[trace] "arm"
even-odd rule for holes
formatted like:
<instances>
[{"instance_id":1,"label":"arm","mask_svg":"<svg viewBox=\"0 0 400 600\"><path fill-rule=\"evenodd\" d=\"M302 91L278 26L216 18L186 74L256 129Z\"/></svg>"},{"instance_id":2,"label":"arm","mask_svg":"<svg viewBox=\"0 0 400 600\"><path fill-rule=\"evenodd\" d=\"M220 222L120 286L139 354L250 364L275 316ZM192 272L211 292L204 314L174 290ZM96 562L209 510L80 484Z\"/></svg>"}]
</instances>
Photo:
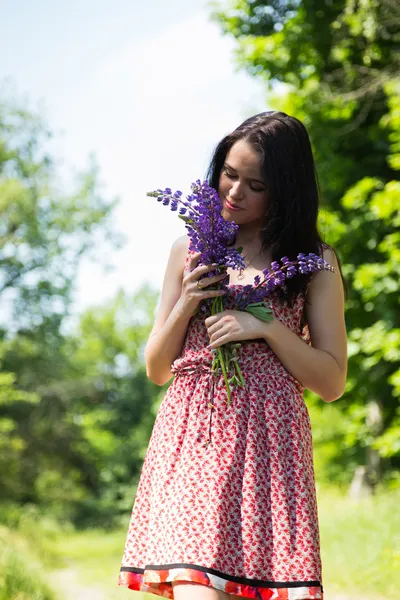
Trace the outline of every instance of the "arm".
<instances>
[{"instance_id":1,"label":"arm","mask_svg":"<svg viewBox=\"0 0 400 600\"><path fill-rule=\"evenodd\" d=\"M175 241L172 247L165 274L160 302L156 318L145 349L146 372L149 379L158 385L164 385L172 377L171 365L181 352L189 322L202 299L218 297L225 292L221 290L213 290L203 289L226 278L226 273L210 277L202 285L202 289L197 288L197 282L200 277L210 271L215 271L215 266L209 265L196 266L200 258L200 251L190 258L188 272L184 272L185 261L189 245L189 239L187 235L183 235Z\"/></svg>"},{"instance_id":2,"label":"arm","mask_svg":"<svg viewBox=\"0 0 400 600\"><path fill-rule=\"evenodd\" d=\"M326 271L316 272L309 285L307 295L310 305L306 305L306 314L312 343L311 347L291 330L278 320L268 323L264 323L264 338L287 370L305 387L314 392L326 402L331 402L341 397L344 392L347 374L347 348L346 329L344 317L344 293L337 262L335 255L329 248L323 251L323 258L338 270L334 273Z\"/></svg>"},{"instance_id":3,"label":"arm","mask_svg":"<svg viewBox=\"0 0 400 600\"><path fill-rule=\"evenodd\" d=\"M146 346L144 355L146 366L146 372L149 379L158 385L164 385L172 376L170 366L181 351L187 328L191 315L182 305L180 301L184 265L190 239L185 235L177 239L172 246L164 278L159 306L155 321Z\"/></svg>"}]
</instances>

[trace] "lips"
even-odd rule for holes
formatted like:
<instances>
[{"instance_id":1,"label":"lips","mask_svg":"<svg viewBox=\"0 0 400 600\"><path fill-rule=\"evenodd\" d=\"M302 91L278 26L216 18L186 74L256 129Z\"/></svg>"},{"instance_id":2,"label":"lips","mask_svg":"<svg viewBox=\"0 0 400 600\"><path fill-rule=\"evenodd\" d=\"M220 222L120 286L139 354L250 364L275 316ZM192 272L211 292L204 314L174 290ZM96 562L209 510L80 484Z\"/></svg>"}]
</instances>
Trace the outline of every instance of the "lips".
<instances>
[{"instance_id":1,"label":"lips","mask_svg":"<svg viewBox=\"0 0 400 600\"><path fill-rule=\"evenodd\" d=\"M241 208L233 204L226 198L225 197L226 204L228 208L229 209L237 211L242 210Z\"/></svg>"}]
</instances>

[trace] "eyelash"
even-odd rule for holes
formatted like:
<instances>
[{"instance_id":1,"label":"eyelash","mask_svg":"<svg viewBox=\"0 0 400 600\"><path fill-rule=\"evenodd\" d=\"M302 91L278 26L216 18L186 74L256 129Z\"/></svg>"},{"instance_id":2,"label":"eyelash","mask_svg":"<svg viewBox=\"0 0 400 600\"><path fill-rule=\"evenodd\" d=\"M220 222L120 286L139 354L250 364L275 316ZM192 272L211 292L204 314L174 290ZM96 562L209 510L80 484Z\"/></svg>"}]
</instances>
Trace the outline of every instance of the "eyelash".
<instances>
[{"instance_id":1,"label":"eyelash","mask_svg":"<svg viewBox=\"0 0 400 600\"><path fill-rule=\"evenodd\" d=\"M224 167L224 171L226 175L229 179L232 179L236 177L235 175L228 173L228 172ZM263 192L264 190L264 188L260 189L256 189L250 186L251 190L257 192Z\"/></svg>"}]
</instances>

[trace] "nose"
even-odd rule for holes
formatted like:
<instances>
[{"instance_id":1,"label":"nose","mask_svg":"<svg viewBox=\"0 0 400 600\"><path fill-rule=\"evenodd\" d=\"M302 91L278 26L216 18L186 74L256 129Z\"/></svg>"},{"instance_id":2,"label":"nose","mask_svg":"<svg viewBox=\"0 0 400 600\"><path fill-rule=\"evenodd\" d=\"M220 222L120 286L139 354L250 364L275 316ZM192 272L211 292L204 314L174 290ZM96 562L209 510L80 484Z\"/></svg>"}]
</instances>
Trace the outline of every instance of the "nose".
<instances>
[{"instance_id":1,"label":"nose","mask_svg":"<svg viewBox=\"0 0 400 600\"><path fill-rule=\"evenodd\" d=\"M229 197L232 197L230 198L240 201L243 197L243 193L241 188L241 184L237 181L238 182L232 182L232 184L229 191Z\"/></svg>"}]
</instances>

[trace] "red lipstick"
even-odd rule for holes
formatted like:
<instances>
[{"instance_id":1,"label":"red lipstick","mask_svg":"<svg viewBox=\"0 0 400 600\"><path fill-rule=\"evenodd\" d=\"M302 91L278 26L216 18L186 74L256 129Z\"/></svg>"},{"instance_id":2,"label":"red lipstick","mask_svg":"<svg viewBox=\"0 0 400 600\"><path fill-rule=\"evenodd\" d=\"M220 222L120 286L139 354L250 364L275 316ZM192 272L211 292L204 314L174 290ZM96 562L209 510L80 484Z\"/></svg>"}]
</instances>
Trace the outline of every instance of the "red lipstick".
<instances>
[{"instance_id":1,"label":"red lipstick","mask_svg":"<svg viewBox=\"0 0 400 600\"><path fill-rule=\"evenodd\" d=\"M225 198L226 206L227 207L229 211L239 211L243 209L235 206L230 203L227 198Z\"/></svg>"}]
</instances>

